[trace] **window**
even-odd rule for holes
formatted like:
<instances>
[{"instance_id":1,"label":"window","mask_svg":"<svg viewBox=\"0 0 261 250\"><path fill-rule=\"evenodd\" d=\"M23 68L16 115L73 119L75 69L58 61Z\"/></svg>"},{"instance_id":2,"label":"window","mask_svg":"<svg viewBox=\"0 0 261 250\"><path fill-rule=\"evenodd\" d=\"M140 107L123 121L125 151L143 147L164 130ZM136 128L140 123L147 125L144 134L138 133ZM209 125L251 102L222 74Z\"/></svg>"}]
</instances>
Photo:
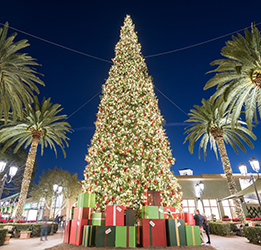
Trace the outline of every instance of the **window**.
<instances>
[{"instance_id":1,"label":"window","mask_svg":"<svg viewBox=\"0 0 261 250\"><path fill-rule=\"evenodd\" d=\"M195 201L194 199L184 199L182 202L183 208L183 212L194 213L196 208Z\"/></svg>"},{"instance_id":2,"label":"window","mask_svg":"<svg viewBox=\"0 0 261 250\"><path fill-rule=\"evenodd\" d=\"M222 201L223 211L224 209L224 215L230 216L228 217L230 218L235 218L236 216L234 211L233 200L226 200Z\"/></svg>"},{"instance_id":3,"label":"window","mask_svg":"<svg viewBox=\"0 0 261 250\"><path fill-rule=\"evenodd\" d=\"M220 219L220 215L216 199L203 199L203 202L205 213L207 217L207 218L211 219L212 218L212 214L214 214L216 217L216 219Z\"/></svg>"}]
</instances>

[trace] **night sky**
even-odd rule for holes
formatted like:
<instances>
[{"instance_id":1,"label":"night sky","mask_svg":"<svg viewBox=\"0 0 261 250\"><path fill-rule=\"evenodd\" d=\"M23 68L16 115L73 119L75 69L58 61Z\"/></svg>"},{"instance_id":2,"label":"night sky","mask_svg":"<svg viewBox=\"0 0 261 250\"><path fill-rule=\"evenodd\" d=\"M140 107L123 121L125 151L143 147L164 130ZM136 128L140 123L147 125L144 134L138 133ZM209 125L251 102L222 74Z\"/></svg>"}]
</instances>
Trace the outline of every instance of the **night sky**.
<instances>
[{"instance_id":1,"label":"night sky","mask_svg":"<svg viewBox=\"0 0 261 250\"><path fill-rule=\"evenodd\" d=\"M52 1L14 0L12 1L2 1L0 5L1 11L0 19L1 27L7 20L10 26L19 30L16 40L27 39L31 46L23 50L36 59L42 66L36 69L45 76L40 78L46 83L45 87L40 86L40 101L44 97L51 97L53 103L60 103L64 109L62 113L70 116L68 120L74 131L70 136L69 146L66 150L67 158L63 158L62 151L58 148L58 158L51 149L46 148L42 157L39 149L37 154L38 178L43 169L58 167L78 174L79 178L83 179L83 172L86 165L85 158L87 147L94 133L94 123L100 100L98 93L108 77L108 73L111 66L110 62L114 55L114 48L119 39L120 30L126 14L130 15L134 23L149 72L156 87L173 102L185 112L180 111L155 88L155 92L159 102L159 107L166 122L165 128L171 144L173 155L176 159L176 164L171 168L177 175L179 169L191 168L195 174L212 173L223 173L221 161L217 161L214 153L209 148L206 161L198 159L198 144L196 144L193 156L188 152L188 143L183 144L185 138L184 129L187 125L183 122L189 117L185 114L195 105L201 105L202 98L208 99L215 89L203 91L204 84L214 75L205 73L215 68L209 65L213 60L222 58L220 52L226 41L231 39L231 33L238 31L250 26L251 22L255 22L260 30L261 17L260 13L261 1L231 1L227 0L213 1L200 0L180 1L148 1L143 0L119 1L98 1L58 0ZM260 126L253 129L258 139L254 143L255 149L247 148L247 155L240 151L238 156L228 144L227 149L233 172L240 173L237 167L241 160L250 168L248 161L252 156L261 159L260 154L261 130ZM51 44L55 43L79 52L79 53ZM155 56L150 56L169 51L176 52ZM98 60L87 56L87 54L104 60ZM87 102L84 108L77 110ZM10 28L9 34L15 32ZM88 102L96 94L97 96Z\"/></svg>"}]
</instances>

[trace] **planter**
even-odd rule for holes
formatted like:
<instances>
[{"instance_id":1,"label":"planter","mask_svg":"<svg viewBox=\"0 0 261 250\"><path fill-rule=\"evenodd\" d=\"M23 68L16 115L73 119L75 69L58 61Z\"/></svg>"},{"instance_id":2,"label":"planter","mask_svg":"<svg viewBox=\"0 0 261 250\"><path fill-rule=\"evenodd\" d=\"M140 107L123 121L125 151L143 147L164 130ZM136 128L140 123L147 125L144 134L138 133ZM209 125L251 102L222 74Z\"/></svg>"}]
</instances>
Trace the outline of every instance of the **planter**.
<instances>
[{"instance_id":1,"label":"planter","mask_svg":"<svg viewBox=\"0 0 261 250\"><path fill-rule=\"evenodd\" d=\"M5 243L3 244L9 244L10 238L11 238L11 234L7 234L5 238Z\"/></svg>"},{"instance_id":2,"label":"planter","mask_svg":"<svg viewBox=\"0 0 261 250\"><path fill-rule=\"evenodd\" d=\"M20 234L20 239L26 239L30 238L31 232L33 231L21 231Z\"/></svg>"}]
</instances>

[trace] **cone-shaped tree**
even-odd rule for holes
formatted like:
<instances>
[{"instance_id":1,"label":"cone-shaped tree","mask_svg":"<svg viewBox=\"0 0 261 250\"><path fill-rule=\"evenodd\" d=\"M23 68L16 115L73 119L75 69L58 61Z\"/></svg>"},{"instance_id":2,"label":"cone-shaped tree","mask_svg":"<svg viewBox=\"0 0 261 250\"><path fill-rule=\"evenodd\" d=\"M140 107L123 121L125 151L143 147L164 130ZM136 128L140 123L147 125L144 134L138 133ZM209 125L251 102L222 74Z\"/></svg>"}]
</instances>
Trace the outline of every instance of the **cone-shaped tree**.
<instances>
[{"instance_id":1,"label":"cone-shaped tree","mask_svg":"<svg viewBox=\"0 0 261 250\"><path fill-rule=\"evenodd\" d=\"M214 102L211 100L202 99L202 106L194 105L194 109L190 110L189 114L190 118L185 121L193 124L186 128L185 128L187 136L184 143L189 139L189 150L192 154L196 141L200 140L199 149L199 159L200 157L202 148L206 157L208 143L210 143L210 148L213 149L218 160L217 148L218 148L221 159L231 195L235 194L237 190L230 163L224 141L232 146L236 153L238 153L236 145L244 152L246 152L245 148L241 141L242 140L252 148L254 147L248 136L254 139L256 139L255 135L245 127L246 123L242 121L237 121L235 129L232 130L231 125L231 114L218 105L218 102ZM233 199L237 217L244 221L245 218L241 204L239 199Z\"/></svg>"},{"instance_id":2,"label":"cone-shaped tree","mask_svg":"<svg viewBox=\"0 0 261 250\"><path fill-rule=\"evenodd\" d=\"M6 122L8 118L8 113L11 109L13 113L13 119L15 120L17 115L21 119L23 112L23 104L26 105L32 102L32 92L35 91L39 94L39 91L35 83L44 84L35 74L37 73L34 69L28 66L32 66L39 65L33 58L25 53L19 53L18 51L24 48L29 46L26 40L22 40L14 43L14 40L17 34L14 33L7 37L8 27L8 23L5 23L4 27L0 29L0 110L1 118L3 113Z\"/></svg>"},{"instance_id":3,"label":"cone-shaped tree","mask_svg":"<svg viewBox=\"0 0 261 250\"><path fill-rule=\"evenodd\" d=\"M5 125L3 125L0 131L0 143L5 143L4 150L16 142L18 142L14 150L14 154L22 145L26 149L30 144L30 149L28 155L25 168L19 201L16 207L15 219L22 219L22 214L33 170L38 144L41 144L41 152L43 155L43 149L48 146L55 151L55 155L57 153L55 144L59 145L63 152L65 157L66 155L64 149L64 142L68 147L66 132L71 132L69 123L64 121L67 116L65 115L57 115L62 109L60 104L51 105L50 98L45 101L45 97L40 105L38 98L34 95L34 105L28 105L26 109L24 109L23 119L14 123L12 119Z\"/></svg>"},{"instance_id":4,"label":"cone-shaped tree","mask_svg":"<svg viewBox=\"0 0 261 250\"><path fill-rule=\"evenodd\" d=\"M97 210L104 210L106 205L119 204L125 205L139 210L142 205L142 193L147 190L155 190L162 191L162 201L165 206L176 206L179 210L182 197L179 184L170 170L171 164L174 164L174 159L171 152L170 146L162 125L163 121L158 105L158 101L154 92L152 80L148 74L148 70L140 51L141 47L138 41L131 18L127 14L120 35L120 39L115 48L115 54L114 63L109 72L109 76L102 88L103 92L97 115L97 119L95 123L96 129L86 156L87 165L84 172L85 179L82 183L84 191L96 193L97 204Z\"/></svg>"}]
</instances>

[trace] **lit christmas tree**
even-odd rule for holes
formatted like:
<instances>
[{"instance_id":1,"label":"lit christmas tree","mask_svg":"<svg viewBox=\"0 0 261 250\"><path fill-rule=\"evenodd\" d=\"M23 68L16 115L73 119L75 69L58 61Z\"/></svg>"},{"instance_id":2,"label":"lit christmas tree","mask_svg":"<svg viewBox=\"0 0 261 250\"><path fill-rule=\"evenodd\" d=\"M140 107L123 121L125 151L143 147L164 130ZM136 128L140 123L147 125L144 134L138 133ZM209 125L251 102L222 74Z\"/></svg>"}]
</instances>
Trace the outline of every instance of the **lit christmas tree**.
<instances>
[{"instance_id":1,"label":"lit christmas tree","mask_svg":"<svg viewBox=\"0 0 261 250\"><path fill-rule=\"evenodd\" d=\"M165 206L174 206L180 211L182 197L179 184L170 169L175 160L172 155L168 139L163 128L163 118L158 107L158 101L155 95L153 87L152 78L148 74L147 67L141 54L141 47L138 41L131 18L127 15L121 30L120 39L115 48L115 54L114 63L109 72L109 77L102 87L103 91L96 122L95 121L96 130L92 139L86 158L88 164L84 172L85 179L82 183L83 189L87 192L92 192L96 194L96 210L104 210L107 205L119 204L136 209L137 211L141 209L143 202L143 192L147 190L152 190L161 191L162 203Z\"/></svg>"}]
</instances>

